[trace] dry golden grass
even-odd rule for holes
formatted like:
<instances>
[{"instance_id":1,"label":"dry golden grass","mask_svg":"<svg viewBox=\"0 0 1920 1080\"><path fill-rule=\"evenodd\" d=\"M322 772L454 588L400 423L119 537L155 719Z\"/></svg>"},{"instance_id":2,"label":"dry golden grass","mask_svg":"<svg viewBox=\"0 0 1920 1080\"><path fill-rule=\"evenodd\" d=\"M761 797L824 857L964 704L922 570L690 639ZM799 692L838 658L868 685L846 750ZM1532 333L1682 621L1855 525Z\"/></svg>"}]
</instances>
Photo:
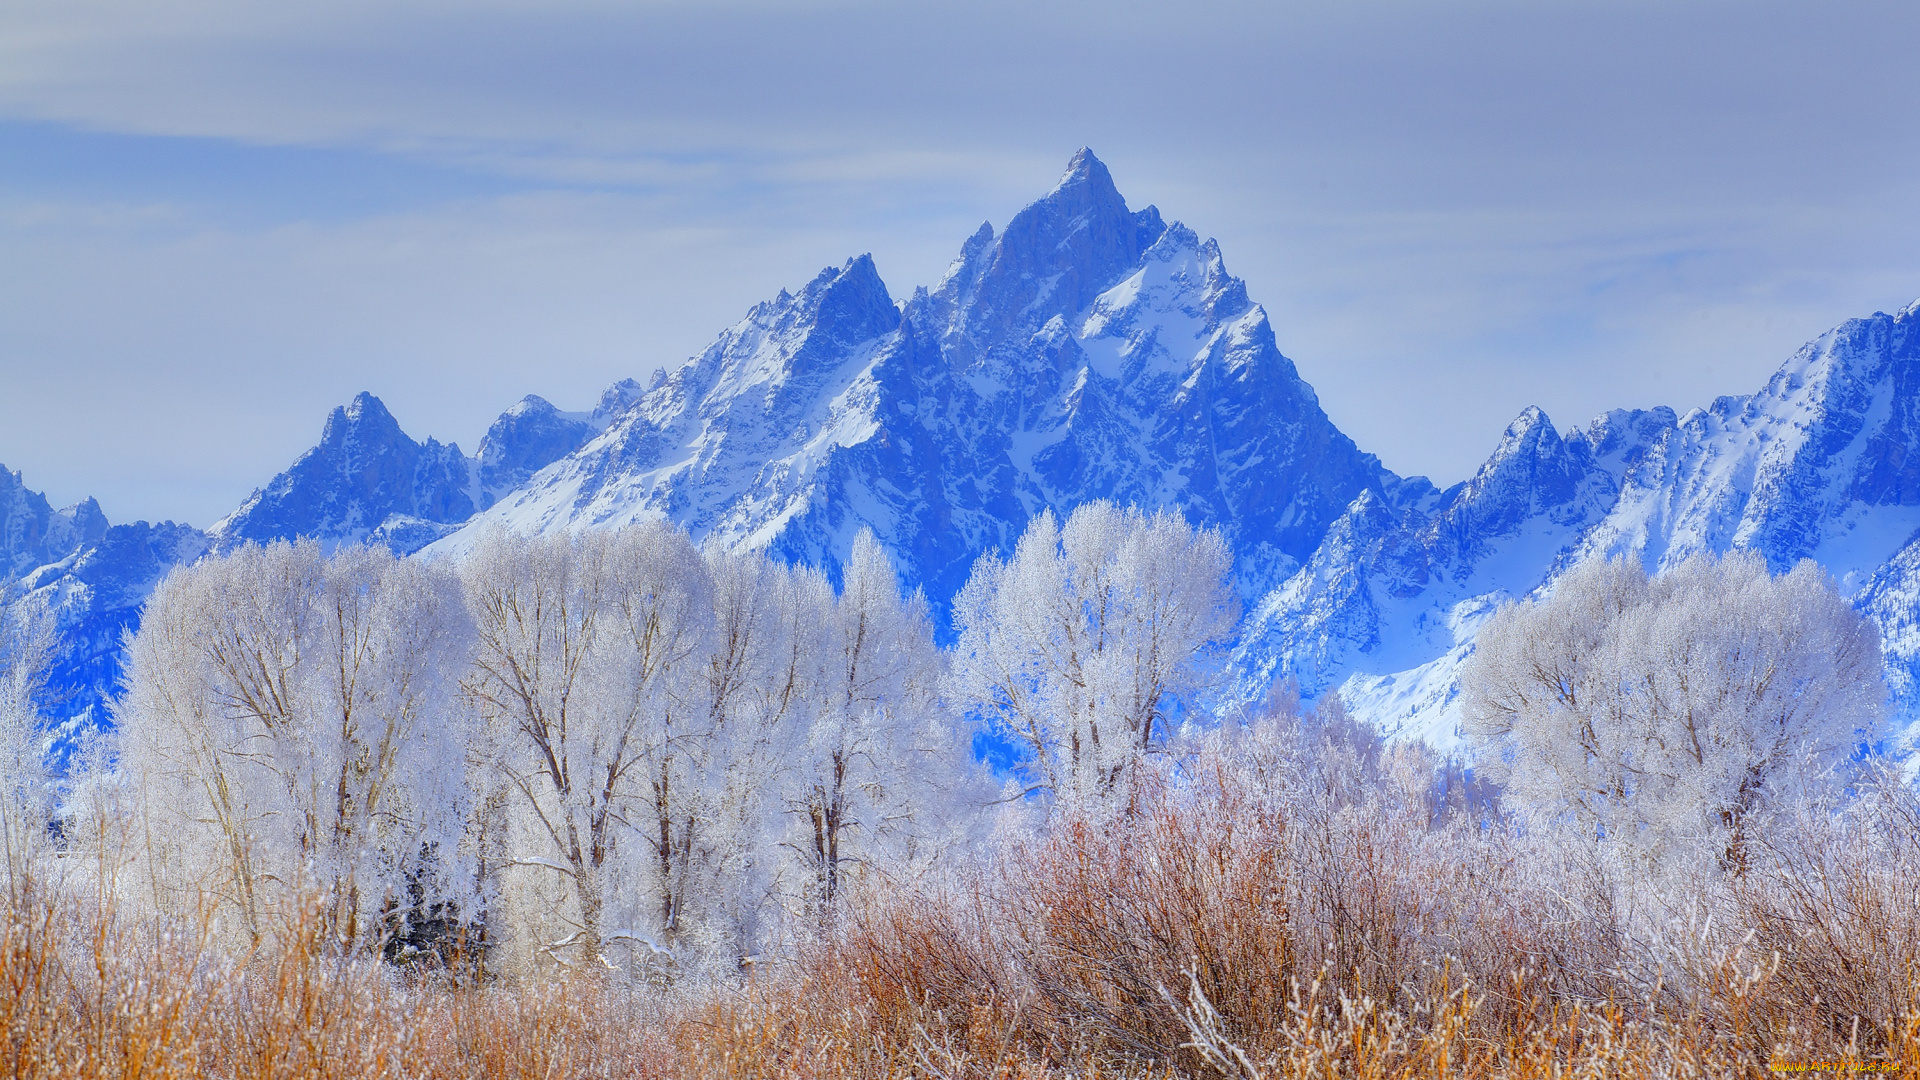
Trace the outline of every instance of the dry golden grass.
<instances>
[{"instance_id":1,"label":"dry golden grass","mask_svg":"<svg viewBox=\"0 0 1920 1080\"><path fill-rule=\"evenodd\" d=\"M1856 1075L1920 1076L1918 833L1898 805L1870 816L1871 828L1790 831L1757 870L1697 898L1708 925L1681 922L1669 941L1647 939L1658 918L1630 918L1570 868L1541 865L1545 850L1483 822L1440 828L1390 801L1265 796L1270 781L1222 772L1172 784L1145 774L1118 814L1061 818L1044 838L1011 844L978 873L931 888L869 895L828 935L756 975L660 992L603 978L451 980L333 954L312 920L299 921L251 956L221 955L207 919L135 920L75 899L16 902L0 916L0 1074L14 1077L147 1078L1006 1077L1195 1076L1367 1078L1782 1077L1822 1064Z\"/></svg>"}]
</instances>

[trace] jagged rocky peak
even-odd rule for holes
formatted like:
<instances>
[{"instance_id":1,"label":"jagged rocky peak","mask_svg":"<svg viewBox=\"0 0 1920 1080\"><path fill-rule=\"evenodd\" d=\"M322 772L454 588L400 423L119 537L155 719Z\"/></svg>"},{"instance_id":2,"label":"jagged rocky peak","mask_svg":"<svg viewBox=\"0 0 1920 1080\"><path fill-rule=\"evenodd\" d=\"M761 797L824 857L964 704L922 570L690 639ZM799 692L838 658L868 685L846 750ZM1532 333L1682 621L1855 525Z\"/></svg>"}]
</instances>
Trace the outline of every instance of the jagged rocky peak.
<instances>
[{"instance_id":1,"label":"jagged rocky peak","mask_svg":"<svg viewBox=\"0 0 1920 1080\"><path fill-rule=\"evenodd\" d=\"M18 590L48 603L58 634L42 704L55 745L67 746L81 722L105 723L108 703L119 687L120 652L127 630L136 624L141 606L165 571L196 558L205 550L205 535L192 527L173 523L112 525L93 498L54 511L42 494L27 489L21 475L0 467L0 600Z\"/></svg>"},{"instance_id":2,"label":"jagged rocky peak","mask_svg":"<svg viewBox=\"0 0 1920 1080\"><path fill-rule=\"evenodd\" d=\"M645 426L676 422L689 409L713 425L708 435L736 450L766 456L789 437L805 439L819 424L820 417L807 418L844 386L849 359L870 356L876 342L899 327L901 316L869 255L862 255L823 270L795 294L783 290L774 300L756 305L748 315L654 391L623 422Z\"/></svg>"},{"instance_id":3,"label":"jagged rocky peak","mask_svg":"<svg viewBox=\"0 0 1920 1080\"><path fill-rule=\"evenodd\" d=\"M1649 409L1614 409L1595 417L1581 433L1594 457L1603 458L1618 454L1632 455L1645 452L1648 445L1668 437L1678 426L1678 418L1673 408L1657 406Z\"/></svg>"},{"instance_id":4,"label":"jagged rocky peak","mask_svg":"<svg viewBox=\"0 0 1920 1080\"><path fill-rule=\"evenodd\" d=\"M27 489L22 472L9 470L0 464L0 585L17 579L42 565L59 561L75 551L97 542L110 525L93 497L56 511L42 493Z\"/></svg>"},{"instance_id":5,"label":"jagged rocky peak","mask_svg":"<svg viewBox=\"0 0 1920 1080\"><path fill-rule=\"evenodd\" d=\"M469 462L455 445L443 445L430 438L422 445L409 438L379 399L363 391L347 405L333 410L324 427L320 443L300 456L290 468L253 493L236 511L210 529L216 551L242 544L307 536L329 543L363 541L391 517L448 525L464 521L474 513Z\"/></svg>"},{"instance_id":6,"label":"jagged rocky peak","mask_svg":"<svg viewBox=\"0 0 1920 1080\"><path fill-rule=\"evenodd\" d=\"M1254 308L1241 281L1228 273L1216 241L1202 241L1194 231L1177 221L1166 226L1142 254L1132 271L1093 299L1086 313L1081 337L1136 337L1136 331L1158 325L1150 318L1172 316L1198 324L1192 327L1196 334L1209 333ZM1058 315L1047 326L1066 326Z\"/></svg>"},{"instance_id":7,"label":"jagged rocky peak","mask_svg":"<svg viewBox=\"0 0 1920 1080\"><path fill-rule=\"evenodd\" d=\"M477 510L485 510L507 494L523 486L540 469L571 454L618 419L646 394L648 388L631 378L616 381L601 396L589 412L562 411L538 395L528 395L502 413L484 435L474 460L475 488L472 499ZM656 372L655 386L666 377L664 372Z\"/></svg>"},{"instance_id":8,"label":"jagged rocky peak","mask_svg":"<svg viewBox=\"0 0 1920 1080\"><path fill-rule=\"evenodd\" d=\"M493 504L500 496L520 486L538 470L576 450L597 431L588 415L562 412L541 397L530 394L501 414L482 438L476 458L479 494L476 500L478 510Z\"/></svg>"},{"instance_id":9,"label":"jagged rocky peak","mask_svg":"<svg viewBox=\"0 0 1920 1080\"><path fill-rule=\"evenodd\" d=\"M21 582L22 587L46 602L54 614L58 635L43 705L56 758L72 747L75 737L85 728L104 728L122 684L123 647L129 633L137 628L142 607L157 583L174 567L191 563L206 551L207 535L185 524L137 522L109 527L95 541L77 549L58 562L37 568Z\"/></svg>"},{"instance_id":10,"label":"jagged rocky peak","mask_svg":"<svg viewBox=\"0 0 1920 1080\"><path fill-rule=\"evenodd\" d=\"M9 582L45 560L52 509L43 494L32 491L25 486L23 474L0 467L0 558L5 560L0 570Z\"/></svg>"},{"instance_id":11,"label":"jagged rocky peak","mask_svg":"<svg viewBox=\"0 0 1920 1080\"><path fill-rule=\"evenodd\" d=\"M88 497L77 504L56 511L55 517L71 529L76 546L82 546L98 542L106 533L110 526L107 518L94 497Z\"/></svg>"},{"instance_id":12,"label":"jagged rocky peak","mask_svg":"<svg viewBox=\"0 0 1920 1080\"><path fill-rule=\"evenodd\" d=\"M139 605L166 571L177 565L191 563L205 553L208 543L206 534L189 525L165 521L156 524L138 521L105 529L98 538L59 561L36 569L22 580L26 589L33 591L47 590L57 609L71 602L77 588L88 590L81 598L89 609L104 611Z\"/></svg>"},{"instance_id":13,"label":"jagged rocky peak","mask_svg":"<svg viewBox=\"0 0 1920 1080\"><path fill-rule=\"evenodd\" d=\"M1507 427L1497 448L1472 478L1442 497L1439 512L1471 516L1471 522L1462 522L1463 530L1482 535L1504 535L1533 513L1571 501L1592 465L1592 454L1587 439L1577 434L1573 439L1563 439L1543 410L1531 405Z\"/></svg>"},{"instance_id":14,"label":"jagged rocky peak","mask_svg":"<svg viewBox=\"0 0 1920 1080\"><path fill-rule=\"evenodd\" d=\"M589 416L589 423L597 430L603 430L644 396L649 388L631 377L615 382L604 392ZM667 377L665 370L655 369L652 385L656 386Z\"/></svg>"},{"instance_id":15,"label":"jagged rocky peak","mask_svg":"<svg viewBox=\"0 0 1920 1080\"><path fill-rule=\"evenodd\" d=\"M1266 316L1228 270L1218 245L1148 209L1131 211L1100 160L1083 150L1054 188L997 232L985 225L962 244L959 258L940 284L897 306L869 256L856 257L756 306L698 355L648 389L609 429L536 475L438 550L459 550L489 524L540 530L603 527L661 515L722 544L759 547L833 572L861 527L874 529L910 585L922 586L939 613L983 551L1010 548L1033 515L1104 497L1153 508L1178 506L1192 521L1222 528L1240 553L1239 581L1250 598L1294 571L1357 494L1370 489L1393 502L1430 499L1432 486L1395 478L1335 427L1277 344Z\"/></svg>"},{"instance_id":16,"label":"jagged rocky peak","mask_svg":"<svg viewBox=\"0 0 1920 1080\"><path fill-rule=\"evenodd\" d=\"M1105 165L1084 147L1073 157L1060 181L1046 196L1017 213L997 237L986 224L969 239L947 277L924 302L924 317L939 330L960 336L948 346L965 350L969 341L979 349L1022 328L1038 328L1055 316L1070 316L1083 310L1100 294L1133 269L1165 228L1156 207L1130 212Z\"/></svg>"},{"instance_id":17,"label":"jagged rocky peak","mask_svg":"<svg viewBox=\"0 0 1920 1080\"><path fill-rule=\"evenodd\" d=\"M889 333L899 325L900 315L869 254L847 260L840 268L826 267L794 297L784 293L769 312L768 329L778 336L800 335L786 361L790 369L802 373L823 363L834 363L840 351Z\"/></svg>"},{"instance_id":18,"label":"jagged rocky peak","mask_svg":"<svg viewBox=\"0 0 1920 1080\"><path fill-rule=\"evenodd\" d=\"M1858 587L1920 521L1920 340L1912 308L1895 315L1879 314L1843 323L1803 347L1755 394L1719 399L1710 408L1687 414L1668 453L1679 505L1671 516L1666 558L1735 546L1759 550L1778 571L1811 556L1829 567L1849 589Z\"/></svg>"},{"instance_id":19,"label":"jagged rocky peak","mask_svg":"<svg viewBox=\"0 0 1920 1080\"><path fill-rule=\"evenodd\" d=\"M1829 355L1849 357L1846 367L1855 385L1836 405L1860 414L1858 423L1836 424L1836 434L1853 427L1864 442L1846 494L1851 498L1872 505L1920 506L1920 310L1911 304L1894 315L1876 314L1872 319L1852 321L1841 329L1851 339L1827 349ZM1885 398L1885 416L1876 426L1868 427L1881 399ZM1841 397L1830 392L1829 400Z\"/></svg>"}]
</instances>

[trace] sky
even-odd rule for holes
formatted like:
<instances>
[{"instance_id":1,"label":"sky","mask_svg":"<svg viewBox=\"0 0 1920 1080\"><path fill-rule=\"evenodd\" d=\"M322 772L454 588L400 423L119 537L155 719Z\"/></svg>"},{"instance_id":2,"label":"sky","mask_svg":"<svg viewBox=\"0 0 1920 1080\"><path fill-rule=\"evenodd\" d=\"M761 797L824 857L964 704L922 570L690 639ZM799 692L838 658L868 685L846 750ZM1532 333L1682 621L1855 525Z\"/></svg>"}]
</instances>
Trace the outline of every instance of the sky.
<instances>
[{"instance_id":1,"label":"sky","mask_svg":"<svg viewBox=\"0 0 1920 1080\"><path fill-rule=\"evenodd\" d=\"M1517 413L1538 404L1564 429L1614 407L1694 407L1755 388L1800 345L1841 321L1920 298L1920 141L1912 137L1920 5L1903 3L1437 2L1433 0L879 3L821 0L325 0L11 0L0 8L0 460L59 505L96 495L110 518L214 522L315 442L329 410L364 389L381 396L409 434L474 448L493 417L528 392L582 409L613 381L679 365L757 302L868 251L897 298L936 280L980 221L999 224L1050 188L1076 148L1092 146L1127 197L1215 238L1336 424L1392 469L1447 484L1470 476Z\"/></svg>"}]
</instances>

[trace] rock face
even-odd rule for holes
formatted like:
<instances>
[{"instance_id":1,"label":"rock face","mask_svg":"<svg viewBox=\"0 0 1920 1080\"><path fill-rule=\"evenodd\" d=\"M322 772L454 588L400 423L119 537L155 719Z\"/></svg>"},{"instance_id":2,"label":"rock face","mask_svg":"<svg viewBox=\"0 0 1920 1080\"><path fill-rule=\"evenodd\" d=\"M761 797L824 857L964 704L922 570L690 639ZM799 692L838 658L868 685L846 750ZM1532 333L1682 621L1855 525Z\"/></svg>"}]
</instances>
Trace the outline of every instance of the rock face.
<instances>
[{"instance_id":1,"label":"rock face","mask_svg":"<svg viewBox=\"0 0 1920 1080\"><path fill-rule=\"evenodd\" d=\"M628 378L609 388L591 413L563 412L536 395L529 395L503 413L484 435L475 461L476 507L482 510L525 485L535 472L573 452L605 428L645 392L637 381Z\"/></svg>"},{"instance_id":2,"label":"rock face","mask_svg":"<svg viewBox=\"0 0 1920 1080\"><path fill-rule=\"evenodd\" d=\"M1180 508L1192 519L1222 528L1241 554L1241 586L1252 597L1293 571L1359 493L1390 501L1423 496L1425 482L1403 483L1336 429L1276 344L1265 314L1226 270L1217 245L1149 208L1131 211L1096 157L1082 150L1055 189L996 232L984 225L965 245L943 281L897 305L865 255L824 271L799 291L756 306L708 349L646 392L605 431L492 506L441 547L459 551L487 524L543 530L606 526L659 516L730 544L767 547L785 558L837 569L858 530L871 527L911 581L942 610L983 550L1009 548L1033 516L1097 499Z\"/></svg>"},{"instance_id":3,"label":"rock face","mask_svg":"<svg viewBox=\"0 0 1920 1080\"><path fill-rule=\"evenodd\" d=\"M62 730L64 746L84 727L101 727L109 722L109 704L119 691L125 635L137 628L143 604L163 576L176 566L192 563L208 550L208 537L198 529L168 521L154 525L143 521L107 528L96 542L75 551L59 562L38 568L20 582L24 589L45 599L53 610L60 630L60 645L49 680L49 706Z\"/></svg>"},{"instance_id":4,"label":"rock face","mask_svg":"<svg viewBox=\"0 0 1920 1080\"><path fill-rule=\"evenodd\" d=\"M503 496L520 488L536 471L576 450L630 406L643 390L634 380L623 380L609 389L591 413L562 412L539 396L529 395L503 413L488 430L474 459L466 457L456 444L412 441L379 399L364 391L328 417L319 443L208 531L215 551L224 552L242 544L308 537L330 546L346 543L379 543L408 555L453 531Z\"/></svg>"}]
</instances>

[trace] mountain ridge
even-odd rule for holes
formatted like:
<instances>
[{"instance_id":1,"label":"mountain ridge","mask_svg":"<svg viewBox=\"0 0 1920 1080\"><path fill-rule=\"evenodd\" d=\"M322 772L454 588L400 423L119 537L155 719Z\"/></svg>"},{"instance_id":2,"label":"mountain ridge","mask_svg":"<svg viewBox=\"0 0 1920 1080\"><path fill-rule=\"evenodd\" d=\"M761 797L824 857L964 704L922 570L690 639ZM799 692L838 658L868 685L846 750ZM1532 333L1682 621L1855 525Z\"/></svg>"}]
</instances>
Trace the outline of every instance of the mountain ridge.
<instances>
[{"instance_id":1,"label":"mountain ridge","mask_svg":"<svg viewBox=\"0 0 1920 1080\"><path fill-rule=\"evenodd\" d=\"M1809 557L1833 572L1843 592L1881 625L1888 649L1888 675L1909 724L1920 645L1909 631L1920 595L1919 556L1902 561L1920 531L1920 322L1920 302L1894 313L1849 320L1801 348L1754 394L1726 396L1679 417L1671 409L1615 410L1561 436L1538 408L1522 413L1476 476L1442 494L1432 513L1391 521L1355 513L1315 556L1312 575L1291 580L1256 609L1237 648L1249 695L1264 678L1293 677L1309 696L1337 688L1353 708L1388 731L1447 745L1457 724L1457 674L1478 624L1502 600L1539 594L1571 564L1587 558L1638 555L1656 572L1696 553L1756 549L1778 573Z\"/></svg>"},{"instance_id":2,"label":"mountain ridge","mask_svg":"<svg viewBox=\"0 0 1920 1080\"><path fill-rule=\"evenodd\" d=\"M1446 489L1392 472L1338 429L1278 342L1266 312L1228 270L1219 244L1151 206L1132 210L1097 157L1083 148L1052 189L997 230L985 223L964 242L941 280L897 298L868 255L857 255L752 308L696 356L644 384L622 379L587 412L567 412L532 394L503 411L470 457L453 444L414 441L370 392L330 412L318 443L204 534L183 526L111 526L91 499L59 512L0 469L0 556L12 578L86 610L71 622L89 684L110 667L107 626L133 626L140 592L169 566L244 543L309 536L326 544L375 543L435 557L468 549L488 527L552 532L667 517L707 542L762 549L836 573L858 531L871 528L910 586L923 588L940 616L982 552L1009 549L1031 519L1098 499L1176 509L1228 538L1247 621L1234 650L1235 696L1255 698L1275 679L1295 679L1309 698L1332 692L1391 735L1454 745L1459 671L1480 621L1505 600L1539 594L1577 560L1638 553L1656 570L1695 552L1755 548L1778 570L1811 556L1883 630L1891 686L1910 703L1920 677L1920 307L1846 321L1796 351L1756 393L1721 397L1702 410L1618 409L1564 430L1534 407L1512 421L1474 475Z\"/></svg>"},{"instance_id":3,"label":"mountain ridge","mask_svg":"<svg viewBox=\"0 0 1920 1080\"><path fill-rule=\"evenodd\" d=\"M1276 343L1265 313L1224 266L1218 244L1149 208L1130 210L1098 158L1083 149L1054 188L996 232L987 224L966 241L942 281L895 305L868 256L860 256L753 310L701 354L650 390L610 429L433 548L457 552L490 525L539 531L668 516L700 537L771 549L785 558L836 568L859 528L872 528L903 571L942 610L983 550L1010 548L1031 517L1097 498L1179 507L1196 521L1228 530L1243 551L1242 590L1253 596L1293 570L1355 494L1366 488L1403 498L1425 488L1393 475L1336 428Z\"/></svg>"}]
</instances>

